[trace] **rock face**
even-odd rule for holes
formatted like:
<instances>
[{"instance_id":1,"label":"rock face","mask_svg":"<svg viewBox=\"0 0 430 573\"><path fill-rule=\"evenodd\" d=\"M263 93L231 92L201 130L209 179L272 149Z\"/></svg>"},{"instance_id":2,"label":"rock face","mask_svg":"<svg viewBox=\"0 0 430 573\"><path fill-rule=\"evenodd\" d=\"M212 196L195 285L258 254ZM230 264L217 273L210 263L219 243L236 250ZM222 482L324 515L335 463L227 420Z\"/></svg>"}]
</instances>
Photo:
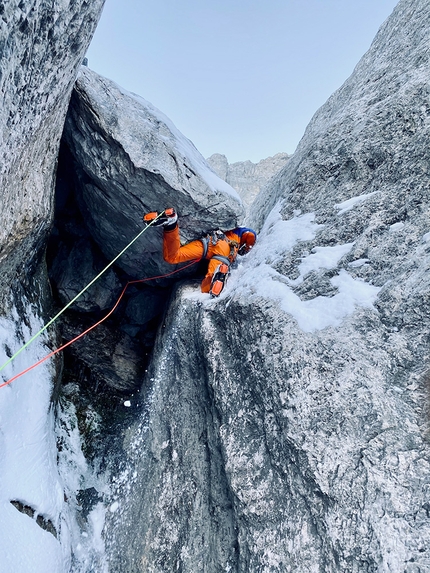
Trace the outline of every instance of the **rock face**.
<instances>
[{"instance_id":1,"label":"rock face","mask_svg":"<svg viewBox=\"0 0 430 573\"><path fill-rule=\"evenodd\" d=\"M44 260L46 240L52 223L55 175L59 145L70 96L76 75L100 15L104 0L10 0L0 3L0 210L2 217L0 233L0 384L27 368L60 342L55 327L40 337L11 363L4 366L10 357L35 335L52 315L52 300ZM1 389L0 400L0 474L0 518L3 534L0 540L0 569L4 572L64 573L71 561L70 514L65 504L64 485L58 474L56 438L54 431L53 386L61 377L60 360L51 360L27 377Z\"/></svg>"},{"instance_id":2,"label":"rock face","mask_svg":"<svg viewBox=\"0 0 430 573\"><path fill-rule=\"evenodd\" d=\"M83 0L73 2L38 0L27 2L13 0L0 5L0 176L2 225L0 232L0 263L2 267L0 289L9 290L11 277L28 275L35 253L40 254L52 219L54 176L60 138L70 95L78 69L98 20L104 0L89 3Z\"/></svg>"},{"instance_id":3,"label":"rock face","mask_svg":"<svg viewBox=\"0 0 430 573\"><path fill-rule=\"evenodd\" d=\"M348 80L315 115L295 155L257 201L251 215L261 231L257 245L231 277L220 299L209 300L189 286L179 289L157 344L153 367L145 386L148 403L146 414L128 437L129 465L118 481L116 496L120 509L107 522L107 544L112 572L141 571L308 573L422 572L430 570L430 480L429 409L430 253L429 162L430 110L429 101L430 13L427 0L401 0Z\"/></svg>"},{"instance_id":4,"label":"rock face","mask_svg":"<svg viewBox=\"0 0 430 573\"><path fill-rule=\"evenodd\" d=\"M181 217L181 232L184 239L198 238L214 228L233 228L243 214L242 201L233 189L213 173L191 142L185 138L165 116L142 98L126 92L114 83L83 67L76 83L65 127L65 140L75 160L75 169L79 176L78 199L90 233L108 260L112 260L125 245L133 239L142 228L142 213L174 206ZM151 229L117 262L129 276L140 277L166 273L172 267L163 263L161 253L161 229Z\"/></svg>"},{"instance_id":5,"label":"rock face","mask_svg":"<svg viewBox=\"0 0 430 573\"><path fill-rule=\"evenodd\" d=\"M238 162L229 164L226 156L221 154L214 154L210 157L207 160L212 169L224 180L232 186L239 194L247 210L248 210L258 194L280 170L284 167L290 156L285 153L279 153L271 157L269 157L260 161L256 164L250 161Z\"/></svg>"}]
</instances>

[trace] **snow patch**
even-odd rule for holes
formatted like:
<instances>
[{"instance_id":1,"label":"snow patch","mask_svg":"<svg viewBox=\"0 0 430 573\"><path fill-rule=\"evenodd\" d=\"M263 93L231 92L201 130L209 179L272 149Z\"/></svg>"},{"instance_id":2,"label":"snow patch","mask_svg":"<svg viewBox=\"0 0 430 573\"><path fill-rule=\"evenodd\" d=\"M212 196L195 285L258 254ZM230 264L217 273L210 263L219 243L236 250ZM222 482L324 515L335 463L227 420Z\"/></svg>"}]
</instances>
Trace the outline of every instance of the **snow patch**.
<instances>
[{"instance_id":1,"label":"snow patch","mask_svg":"<svg viewBox=\"0 0 430 573\"><path fill-rule=\"evenodd\" d=\"M314 253L304 258L299 266L300 278L302 279L307 274L312 271L316 271L322 268L329 270L337 267L339 262L345 255L349 253L355 243L348 243L343 245L339 245L332 247L317 247L314 249Z\"/></svg>"},{"instance_id":2,"label":"snow patch","mask_svg":"<svg viewBox=\"0 0 430 573\"><path fill-rule=\"evenodd\" d=\"M227 297L241 296L251 300L255 297L261 297L277 302L282 310L293 317L304 332L312 332L332 326L337 326L348 316L354 313L357 307L373 308L373 304L380 289L360 279L354 279L345 269L341 269L337 275L331 278L330 283L339 291L333 297L318 296L310 300L301 300L291 287L301 283L307 273L321 269L335 269L342 258L349 253L354 243L349 243L332 247L315 247L313 253L305 256L298 267L300 275L297 279L291 280L273 268L276 264L282 262L282 257L290 251L300 242L313 240L322 226L314 223L315 215L311 213L300 215L286 221L282 220L280 213L280 203L272 211L268 218L255 247L240 266L238 270L233 272L229 282L230 288L225 289L218 300Z\"/></svg>"},{"instance_id":3,"label":"snow patch","mask_svg":"<svg viewBox=\"0 0 430 573\"><path fill-rule=\"evenodd\" d=\"M404 228L404 223L400 222L396 223L395 223L391 225L390 226L389 231L392 232L396 232Z\"/></svg>"},{"instance_id":4,"label":"snow patch","mask_svg":"<svg viewBox=\"0 0 430 573\"><path fill-rule=\"evenodd\" d=\"M374 195L380 191L376 191L374 192L353 197L345 201L338 204L335 204L335 208L339 209L338 216L353 209L356 205L361 203L365 201L370 197Z\"/></svg>"},{"instance_id":5,"label":"snow patch","mask_svg":"<svg viewBox=\"0 0 430 573\"><path fill-rule=\"evenodd\" d=\"M361 267L369 262L369 259L364 258L362 259L358 259L354 261L348 263L348 266L352 268L357 268Z\"/></svg>"}]
</instances>

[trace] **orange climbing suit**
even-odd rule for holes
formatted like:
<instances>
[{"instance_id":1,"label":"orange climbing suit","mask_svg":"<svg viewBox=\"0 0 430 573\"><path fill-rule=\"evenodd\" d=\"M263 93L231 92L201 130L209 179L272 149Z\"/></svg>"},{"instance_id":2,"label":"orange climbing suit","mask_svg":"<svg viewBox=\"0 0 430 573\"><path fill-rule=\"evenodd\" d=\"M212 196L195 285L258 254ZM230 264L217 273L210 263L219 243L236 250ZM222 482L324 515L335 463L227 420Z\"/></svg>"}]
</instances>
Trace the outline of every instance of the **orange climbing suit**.
<instances>
[{"instance_id":1,"label":"orange climbing suit","mask_svg":"<svg viewBox=\"0 0 430 573\"><path fill-rule=\"evenodd\" d=\"M165 230L163 236L163 256L165 261L169 263L174 264L202 258L204 253L204 247L201 240L194 240L186 244L181 246L178 225L172 230ZM213 275L221 262L212 256L219 255L229 258L232 263L236 257L240 240L239 236L230 230L224 233L227 240L219 238L215 245L210 239L209 241L207 253L205 258L209 260L208 270L201 284L201 291L207 294L210 290Z\"/></svg>"}]
</instances>

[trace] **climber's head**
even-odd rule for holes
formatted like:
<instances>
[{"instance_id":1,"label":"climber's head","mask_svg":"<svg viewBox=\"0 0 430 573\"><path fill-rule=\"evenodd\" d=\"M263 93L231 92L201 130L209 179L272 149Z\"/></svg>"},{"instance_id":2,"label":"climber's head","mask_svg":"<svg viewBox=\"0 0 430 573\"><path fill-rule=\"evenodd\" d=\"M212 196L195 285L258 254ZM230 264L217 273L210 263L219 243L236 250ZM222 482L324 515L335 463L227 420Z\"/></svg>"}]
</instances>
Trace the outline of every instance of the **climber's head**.
<instances>
[{"instance_id":1,"label":"climber's head","mask_svg":"<svg viewBox=\"0 0 430 573\"><path fill-rule=\"evenodd\" d=\"M255 231L251 230L248 230L242 234L240 242L240 250L241 254L245 254L249 252L254 245L256 241L256 235Z\"/></svg>"}]
</instances>

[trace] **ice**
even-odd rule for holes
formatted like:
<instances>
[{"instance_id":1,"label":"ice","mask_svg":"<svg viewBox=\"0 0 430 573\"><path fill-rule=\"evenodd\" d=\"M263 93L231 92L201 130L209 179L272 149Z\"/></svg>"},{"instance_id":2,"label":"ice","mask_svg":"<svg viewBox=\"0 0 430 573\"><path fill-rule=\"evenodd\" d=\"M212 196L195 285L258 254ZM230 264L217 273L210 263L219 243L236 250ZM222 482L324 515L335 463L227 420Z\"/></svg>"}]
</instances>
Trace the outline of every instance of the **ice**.
<instances>
[{"instance_id":1,"label":"ice","mask_svg":"<svg viewBox=\"0 0 430 573\"><path fill-rule=\"evenodd\" d=\"M307 273L321 269L336 269L342 258L350 252L354 243L348 243L331 247L316 246L312 253L305 255L298 266L299 277L293 280L277 271L274 266L282 261L283 257L301 242L315 239L322 226L314 223L315 215L311 213L296 216L286 221L282 220L280 213L281 206L277 205L270 214L254 248L237 271L233 272L227 289L221 294L220 299L228 297L241 296L251 300L255 297L262 297L276 302L284 312L292 316L304 332L312 332L332 326L337 326L348 316L354 313L358 307L372 308L380 289L360 279L355 279L344 269L340 269L338 273L330 279L330 283L338 290L334 296L318 296L310 300L302 300L291 288L301 283Z\"/></svg>"},{"instance_id":2,"label":"ice","mask_svg":"<svg viewBox=\"0 0 430 573\"><path fill-rule=\"evenodd\" d=\"M58 573L66 571L66 562L60 542L53 534L44 530L37 524L36 519L22 513L9 502L17 501L32 508L35 512L51 522L59 533L60 527L60 516L64 501L64 495L56 464L56 449L53 412L51 402L53 366L48 362L18 379L10 385L0 389L0 573ZM14 353L42 326L28 308L27 317L31 328L19 323L19 330L13 319L0 319L0 363L4 364L8 359L5 349L5 344ZM48 351L44 338L40 337L1 372L3 382L43 357ZM22 341L18 340L14 332L22 329Z\"/></svg>"}]
</instances>

